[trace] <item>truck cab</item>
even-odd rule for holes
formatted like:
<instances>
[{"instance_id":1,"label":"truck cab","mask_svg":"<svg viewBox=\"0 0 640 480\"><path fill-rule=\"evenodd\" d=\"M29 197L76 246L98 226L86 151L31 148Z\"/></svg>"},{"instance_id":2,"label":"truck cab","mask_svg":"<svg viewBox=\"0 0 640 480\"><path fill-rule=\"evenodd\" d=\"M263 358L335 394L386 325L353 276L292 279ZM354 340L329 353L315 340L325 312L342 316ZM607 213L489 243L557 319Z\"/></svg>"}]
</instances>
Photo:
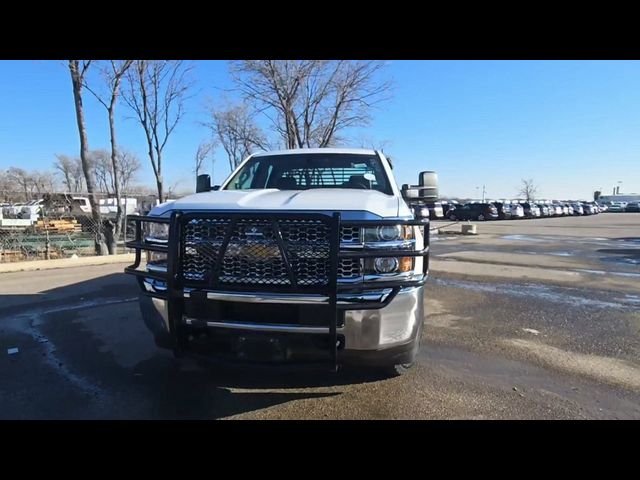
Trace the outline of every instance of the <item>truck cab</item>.
<instances>
[{"instance_id":1,"label":"truck cab","mask_svg":"<svg viewBox=\"0 0 640 480\"><path fill-rule=\"evenodd\" d=\"M334 371L347 364L377 367L393 374L403 373L415 363L423 324L424 285L428 275L429 221L407 205L393 177L391 165L380 151L324 148L287 150L253 154L243 161L219 187L211 187L207 175L198 179L197 193L153 208L147 216L127 217L136 224L136 237L126 245L136 251L136 262L124 271L136 276L141 290L140 301L141 313L158 346L173 350L175 355L196 354L236 361L281 364L325 365ZM144 265L142 255L145 250L148 256Z\"/></svg>"}]
</instances>

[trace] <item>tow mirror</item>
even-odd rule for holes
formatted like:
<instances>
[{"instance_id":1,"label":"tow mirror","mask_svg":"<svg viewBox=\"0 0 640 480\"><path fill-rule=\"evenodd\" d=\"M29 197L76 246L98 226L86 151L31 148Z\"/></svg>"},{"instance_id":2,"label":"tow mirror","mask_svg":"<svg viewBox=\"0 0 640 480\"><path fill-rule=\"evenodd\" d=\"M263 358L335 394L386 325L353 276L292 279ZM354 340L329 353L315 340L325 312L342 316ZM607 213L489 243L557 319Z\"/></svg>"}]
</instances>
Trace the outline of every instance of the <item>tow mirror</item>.
<instances>
[{"instance_id":1,"label":"tow mirror","mask_svg":"<svg viewBox=\"0 0 640 480\"><path fill-rule=\"evenodd\" d=\"M211 184L210 175L206 174L197 175L196 192L197 193L210 191L211 189Z\"/></svg>"}]
</instances>

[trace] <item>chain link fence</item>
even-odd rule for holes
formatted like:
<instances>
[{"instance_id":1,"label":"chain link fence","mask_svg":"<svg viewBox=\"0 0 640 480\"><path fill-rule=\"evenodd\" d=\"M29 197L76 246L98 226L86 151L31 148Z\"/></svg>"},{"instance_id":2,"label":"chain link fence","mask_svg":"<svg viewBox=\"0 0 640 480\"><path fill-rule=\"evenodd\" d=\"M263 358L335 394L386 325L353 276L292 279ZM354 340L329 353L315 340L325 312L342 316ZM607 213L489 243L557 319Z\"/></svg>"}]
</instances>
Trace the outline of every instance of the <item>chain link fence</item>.
<instances>
[{"instance_id":1,"label":"chain link fence","mask_svg":"<svg viewBox=\"0 0 640 480\"><path fill-rule=\"evenodd\" d=\"M117 202L111 195L95 194L101 213L101 221L97 223L92 214L88 194L51 193L43 195L40 199L27 202L3 202L0 206L0 263L65 258L76 256L89 256L98 254L96 240L103 238L110 254L127 253L124 243L125 238L131 238L134 234L130 232L125 236L127 226L126 215L122 218L121 231L117 234L116 222ZM145 214L156 204L155 197L146 195L127 195L122 198L123 212L128 215Z\"/></svg>"}]
</instances>

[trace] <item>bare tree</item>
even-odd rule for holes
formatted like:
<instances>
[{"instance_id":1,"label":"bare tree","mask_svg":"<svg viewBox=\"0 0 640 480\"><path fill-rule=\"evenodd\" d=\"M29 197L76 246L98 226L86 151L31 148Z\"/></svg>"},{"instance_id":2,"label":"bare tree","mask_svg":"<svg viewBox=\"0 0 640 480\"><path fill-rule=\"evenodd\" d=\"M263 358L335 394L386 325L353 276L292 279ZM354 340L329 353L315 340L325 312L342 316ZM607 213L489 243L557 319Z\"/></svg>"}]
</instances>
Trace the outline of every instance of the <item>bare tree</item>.
<instances>
[{"instance_id":1,"label":"bare tree","mask_svg":"<svg viewBox=\"0 0 640 480\"><path fill-rule=\"evenodd\" d=\"M39 197L46 193L51 193L55 191L56 187L55 176L50 172L33 171L30 175L31 180L33 187L36 191Z\"/></svg>"},{"instance_id":2,"label":"bare tree","mask_svg":"<svg viewBox=\"0 0 640 480\"><path fill-rule=\"evenodd\" d=\"M102 149L97 150L91 150L89 154L91 164L94 171L96 186L99 192L106 193L110 195L112 192L111 184L112 170L109 151Z\"/></svg>"},{"instance_id":3,"label":"bare tree","mask_svg":"<svg viewBox=\"0 0 640 480\"><path fill-rule=\"evenodd\" d=\"M17 167L10 167L7 171L6 175L8 180L19 188L24 194L24 200L27 201L31 199L31 193L33 185L32 177L28 172L21 168Z\"/></svg>"},{"instance_id":4,"label":"bare tree","mask_svg":"<svg viewBox=\"0 0 640 480\"><path fill-rule=\"evenodd\" d=\"M230 170L233 171L243 159L247 157L254 150L269 150L270 146L264 134L254 122L246 104L228 105L222 108L211 110L211 119L204 124L210 128L215 139L220 143L227 154Z\"/></svg>"},{"instance_id":5,"label":"bare tree","mask_svg":"<svg viewBox=\"0 0 640 480\"><path fill-rule=\"evenodd\" d=\"M204 166L205 161L209 158L213 158L213 150L215 146L215 142L204 141L199 144L195 156L195 166L194 170L196 177L197 177Z\"/></svg>"},{"instance_id":6,"label":"bare tree","mask_svg":"<svg viewBox=\"0 0 640 480\"><path fill-rule=\"evenodd\" d=\"M99 150L91 150L90 155L91 161L94 166L97 185L101 191L110 195L114 194L117 189L120 194L126 193L126 189L141 167L139 159L134 155L127 151L119 148L116 160L116 169L119 174L116 178L114 167L111 158L110 153L103 149Z\"/></svg>"},{"instance_id":7,"label":"bare tree","mask_svg":"<svg viewBox=\"0 0 640 480\"><path fill-rule=\"evenodd\" d=\"M534 200L536 195L538 191L538 187L534 183L533 179L521 179L521 185L518 191L518 195L525 198L527 202Z\"/></svg>"},{"instance_id":8,"label":"bare tree","mask_svg":"<svg viewBox=\"0 0 640 480\"><path fill-rule=\"evenodd\" d=\"M119 179L120 183L120 191L125 194L128 193L131 183L136 177L141 168L141 163L137 156L123 149L119 149L117 160L119 167L120 175Z\"/></svg>"},{"instance_id":9,"label":"bare tree","mask_svg":"<svg viewBox=\"0 0 640 480\"><path fill-rule=\"evenodd\" d=\"M60 155L56 154L56 160L53 165L56 170L62 175L63 182L64 188L69 192L73 191L74 185L73 178L74 180L74 171L76 167L76 163L74 159L66 155Z\"/></svg>"},{"instance_id":10,"label":"bare tree","mask_svg":"<svg viewBox=\"0 0 640 480\"><path fill-rule=\"evenodd\" d=\"M169 138L184 115L184 104L192 84L189 78L192 67L181 61L164 61L136 60L126 74L127 82L127 87L123 92L123 97L136 116L144 131L146 137L149 157L156 180L159 201L164 202L164 181L162 171L163 152Z\"/></svg>"},{"instance_id":11,"label":"bare tree","mask_svg":"<svg viewBox=\"0 0 640 480\"><path fill-rule=\"evenodd\" d=\"M57 159L54 163L54 168L62 174L63 178L63 183L68 192L81 192L84 187L84 181L83 179L84 175L81 160L77 157L71 157L64 155L56 155Z\"/></svg>"},{"instance_id":12,"label":"bare tree","mask_svg":"<svg viewBox=\"0 0 640 480\"><path fill-rule=\"evenodd\" d=\"M384 149L389 147L392 145L392 141L388 140L376 140L371 137L367 135L363 135L357 138L357 143L360 148L367 149L378 150L384 153Z\"/></svg>"},{"instance_id":13,"label":"bare tree","mask_svg":"<svg viewBox=\"0 0 640 480\"><path fill-rule=\"evenodd\" d=\"M6 172L0 170L0 195L3 201L8 201L11 183L8 177Z\"/></svg>"},{"instance_id":14,"label":"bare tree","mask_svg":"<svg viewBox=\"0 0 640 480\"><path fill-rule=\"evenodd\" d=\"M68 66L71 77L78 130L80 139L80 155L83 172L92 212L92 216L95 227L95 249L97 254L104 255L108 253L107 247L104 236L102 221L98 200L95 196L95 185L94 172L89 157L89 147L83 106L82 91L86 74L91 64L91 60L84 61L76 60L68 60Z\"/></svg>"},{"instance_id":15,"label":"bare tree","mask_svg":"<svg viewBox=\"0 0 640 480\"><path fill-rule=\"evenodd\" d=\"M120 238L122 230L124 227L124 211L122 207L120 187L120 173L117 159L118 155L118 149L116 136L115 117L115 111L120 90L120 85L125 74L132 64L132 60L111 60L100 66L100 73L107 92L102 94L98 88L92 87L87 83L85 77L84 87L94 95L94 96L106 110L108 115L110 137L111 153L110 155L111 165L110 171L113 178L112 184L116 200L116 216L114 224L108 223L109 228L108 233L108 247L111 254L116 254L116 241Z\"/></svg>"},{"instance_id":16,"label":"bare tree","mask_svg":"<svg viewBox=\"0 0 640 480\"><path fill-rule=\"evenodd\" d=\"M275 130L283 139L287 148L326 147L340 143L340 133L350 127L366 126L370 121L372 108L387 98L391 88L391 81L378 79L378 74L383 67L383 63L374 61L280 60L253 60L231 62L231 75L241 93L260 112L266 115Z\"/></svg>"}]
</instances>

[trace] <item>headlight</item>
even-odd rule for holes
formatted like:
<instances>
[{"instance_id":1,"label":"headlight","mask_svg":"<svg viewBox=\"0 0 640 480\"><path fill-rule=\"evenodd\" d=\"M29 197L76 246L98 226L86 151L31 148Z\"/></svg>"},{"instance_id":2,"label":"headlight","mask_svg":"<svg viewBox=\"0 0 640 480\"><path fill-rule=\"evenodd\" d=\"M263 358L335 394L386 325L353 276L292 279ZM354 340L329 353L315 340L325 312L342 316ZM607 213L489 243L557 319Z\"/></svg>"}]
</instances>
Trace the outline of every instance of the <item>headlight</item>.
<instances>
[{"instance_id":1,"label":"headlight","mask_svg":"<svg viewBox=\"0 0 640 480\"><path fill-rule=\"evenodd\" d=\"M169 234L169 224L150 222L145 222L144 236L145 242L158 243L167 243Z\"/></svg>"},{"instance_id":2,"label":"headlight","mask_svg":"<svg viewBox=\"0 0 640 480\"><path fill-rule=\"evenodd\" d=\"M400 225L394 225L392 226L382 226L377 228L377 235L380 240L385 241L392 241L400 239L402 234L402 229Z\"/></svg>"},{"instance_id":3,"label":"headlight","mask_svg":"<svg viewBox=\"0 0 640 480\"><path fill-rule=\"evenodd\" d=\"M414 238L413 226L391 225L386 226L381 226L374 228L364 228L364 239L365 243L372 242L410 240Z\"/></svg>"},{"instance_id":4,"label":"headlight","mask_svg":"<svg viewBox=\"0 0 640 480\"><path fill-rule=\"evenodd\" d=\"M376 258L374 263L375 269L378 273L391 273L396 271L398 267L398 259L393 257L382 257L380 258Z\"/></svg>"}]
</instances>

